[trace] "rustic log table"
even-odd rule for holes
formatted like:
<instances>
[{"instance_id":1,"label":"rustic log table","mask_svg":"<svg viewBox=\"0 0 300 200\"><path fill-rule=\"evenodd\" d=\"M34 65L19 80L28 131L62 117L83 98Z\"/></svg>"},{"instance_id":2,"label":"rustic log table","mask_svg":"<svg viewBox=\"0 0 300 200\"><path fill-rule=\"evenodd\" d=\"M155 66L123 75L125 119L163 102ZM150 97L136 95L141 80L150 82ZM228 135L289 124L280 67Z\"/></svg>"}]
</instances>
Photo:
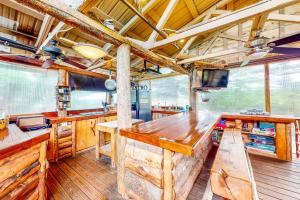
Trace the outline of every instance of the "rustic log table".
<instances>
[{"instance_id":1,"label":"rustic log table","mask_svg":"<svg viewBox=\"0 0 300 200\"><path fill-rule=\"evenodd\" d=\"M96 151L95 151L97 161L99 159L101 154L107 156L111 158L111 165L114 169L116 166L117 153L116 146L116 136L118 132L118 130L117 120L106 122L96 124ZM132 125L136 125L144 122L143 120L137 119L132 119ZM110 143L106 144L105 143L105 138L104 133L106 133L110 134Z\"/></svg>"},{"instance_id":2,"label":"rustic log table","mask_svg":"<svg viewBox=\"0 0 300 200\"><path fill-rule=\"evenodd\" d=\"M47 161L46 156L47 142L49 138L49 130L45 129L28 132L24 132L14 124L10 124L7 129L0 131L0 199L46 199L46 185L45 181L46 177L46 163Z\"/></svg>"}]
</instances>

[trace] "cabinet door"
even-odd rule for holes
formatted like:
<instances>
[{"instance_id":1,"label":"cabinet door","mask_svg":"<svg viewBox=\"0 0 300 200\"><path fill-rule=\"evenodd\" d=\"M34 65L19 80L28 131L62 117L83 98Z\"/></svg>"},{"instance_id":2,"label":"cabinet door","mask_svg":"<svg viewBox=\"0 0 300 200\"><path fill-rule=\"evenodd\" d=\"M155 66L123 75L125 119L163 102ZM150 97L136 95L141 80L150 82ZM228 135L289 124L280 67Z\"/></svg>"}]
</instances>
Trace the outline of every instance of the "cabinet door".
<instances>
[{"instance_id":1,"label":"cabinet door","mask_svg":"<svg viewBox=\"0 0 300 200\"><path fill-rule=\"evenodd\" d=\"M96 142L95 129L96 119L91 119L87 120L77 121L76 126L76 151L84 150L85 149L94 146Z\"/></svg>"},{"instance_id":2,"label":"cabinet door","mask_svg":"<svg viewBox=\"0 0 300 200\"><path fill-rule=\"evenodd\" d=\"M283 160L290 161L291 159L291 125L289 124L277 123L276 126L276 152L278 159Z\"/></svg>"}]
</instances>

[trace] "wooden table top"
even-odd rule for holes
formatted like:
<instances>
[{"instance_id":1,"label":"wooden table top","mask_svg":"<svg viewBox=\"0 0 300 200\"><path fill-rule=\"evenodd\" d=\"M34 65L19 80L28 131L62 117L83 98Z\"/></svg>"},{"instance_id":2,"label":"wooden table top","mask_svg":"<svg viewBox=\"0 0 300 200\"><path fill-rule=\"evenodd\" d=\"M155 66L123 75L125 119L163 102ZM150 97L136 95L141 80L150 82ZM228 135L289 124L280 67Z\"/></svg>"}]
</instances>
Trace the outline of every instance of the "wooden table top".
<instances>
[{"instance_id":1,"label":"wooden table top","mask_svg":"<svg viewBox=\"0 0 300 200\"><path fill-rule=\"evenodd\" d=\"M3 130L0 131L0 159L2 159L6 157L22 150L30 147L34 145L42 142L48 139L49 139L50 133L51 132L47 129L43 129L34 131L26 132L22 131L19 127L16 126L16 124L10 124L7 129Z\"/></svg>"},{"instance_id":2,"label":"wooden table top","mask_svg":"<svg viewBox=\"0 0 300 200\"><path fill-rule=\"evenodd\" d=\"M63 117L46 117L46 119L50 120L51 125L52 124L65 122L76 121L91 119L97 118L99 117L103 117L116 115L116 112L114 111L109 111L111 112L104 113L104 112L100 114L86 115L74 115Z\"/></svg>"},{"instance_id":3,"label":"wooden table top","mask_svg":"<svg viewBox=\"0 0 300 200\"><path fill-rule=\"evenodd\" d=\"M192 112L188 113L180 113L156 120L147 122L128 129L121 129L120 132L121 135L139 141L156 146L176 152L178 152L187 155L193 155L195 150L200 143L201 145L201 139L205 134L209 134L213 129L215 125L220 119L220 115L215 115L208 112L199 112L197 113Z\"/></svg>"},{"instance_id":4,"label":"wooden table top","mask_svg":"<svg viewBox=\"0 0 300 200\"><path fill-rule=\"evenodd\" d=\"M124 129L120 130L120 135L139 141L176 152L178 152L187 155L193 155L196 150L198 145L201 144L201 139L205 134L209 134L214 128L220 119L231 119L252 120L273 122L282 123L293 123L295 120L295 118L287 116L278 116L274 115L268 116L252 115L230 114L215 114L210 112L204 111L199 112L181 113L173 115L152 121L147 122L128 129Z\"/></svg>"},{"instance_id":5,"label":"wooden table top","mask_svg":"<svg viewBox=\"0 0 300 200\"><path fill-rule=\"evenodd\" d=\"M96 126L100 126L110 128L118 128L117 124L117 120L115 120L113 121L105 122L97 123ZM138 124L143 122L143 120L139 119L132 119L132 123L133 125Z\"/></svg>"}]
</instances>

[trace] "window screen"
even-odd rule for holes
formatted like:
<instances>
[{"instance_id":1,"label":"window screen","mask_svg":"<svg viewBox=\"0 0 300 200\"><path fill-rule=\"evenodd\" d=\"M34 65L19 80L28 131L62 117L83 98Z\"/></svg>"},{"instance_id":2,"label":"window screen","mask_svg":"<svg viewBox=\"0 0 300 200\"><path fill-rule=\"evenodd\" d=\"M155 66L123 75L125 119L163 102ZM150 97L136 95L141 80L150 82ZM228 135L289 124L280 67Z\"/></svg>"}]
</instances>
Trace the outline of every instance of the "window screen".
<instances>
[{"instance_id":1,"label":"window screen","mask_svg":"<svg viewBox=\"0 0 300 200\"><path fill-rule=\"evenodd\" d=\"M12 63L4 62L0 61L0 108L9 114L21 114L38 113L48 111L56 111L56 95L55 90L58 78L57 71L51 70L47 70L34 67L29 67L24 65Z\"/></svg>"},{"instance_id":2,"label":"window screen","mask_svg":"<svg viewBox=\"0 0 300 200\"><path fill-rule=\"evenodd\" d=\"M189 81L188 76L182 75L180 76L176 76L167 78L155 79L151 81L151 95L152 105L169 106L174 105L180 106L184 106L189 104Z\"/></svg>"},{"instance_id":3,"label":"window screen","mask_svg":"<svg viewBox=\"0 0 300 200\"><path fill-rule=\"evenodd\" d=\"M292 61L282 62L270 64L270 87L271 109L271 113L276 114L289 115L300 116L300 60L294 60Z\"/></svg>"},{"instance_id":4,"label":"window screen","mask_svg":"<svg viewBox=\"0 0 300 200\"><path fill-rule=\"evenodd\" d=\"M202 110L206 110L219 113L224 112L238 113L245 110L254 108L259 109L265 109L264 86L264 66L260 65L261 66L255 66L247 67L232 69L230 71L228 87L223 89L217 90L212 90L208 93L204 93L200 92L197 93L197 103L198 109Z\"/></svg>"}]
</instances>

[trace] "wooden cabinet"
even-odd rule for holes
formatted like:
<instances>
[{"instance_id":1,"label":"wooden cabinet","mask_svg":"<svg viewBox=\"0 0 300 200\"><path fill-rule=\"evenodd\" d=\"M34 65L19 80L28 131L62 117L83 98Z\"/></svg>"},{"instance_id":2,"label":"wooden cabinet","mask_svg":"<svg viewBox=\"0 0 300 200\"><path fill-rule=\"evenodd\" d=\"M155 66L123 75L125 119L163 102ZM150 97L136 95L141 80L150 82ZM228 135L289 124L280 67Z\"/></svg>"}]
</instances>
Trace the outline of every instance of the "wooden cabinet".
<instances>
[{"instance_id":1,"label":"wooden cabinet","mask_svg":"<svg viewBox=\"0 0 300 200\"><path fill-rule=\"evenodd\" d=\"M89 120L85 120L77 121L76 124L76 151L80 151L86 149L90 147L95 146L96 142L95 130L95 126L99 119L87 119Z\"/></svg>"}]
</instances>

